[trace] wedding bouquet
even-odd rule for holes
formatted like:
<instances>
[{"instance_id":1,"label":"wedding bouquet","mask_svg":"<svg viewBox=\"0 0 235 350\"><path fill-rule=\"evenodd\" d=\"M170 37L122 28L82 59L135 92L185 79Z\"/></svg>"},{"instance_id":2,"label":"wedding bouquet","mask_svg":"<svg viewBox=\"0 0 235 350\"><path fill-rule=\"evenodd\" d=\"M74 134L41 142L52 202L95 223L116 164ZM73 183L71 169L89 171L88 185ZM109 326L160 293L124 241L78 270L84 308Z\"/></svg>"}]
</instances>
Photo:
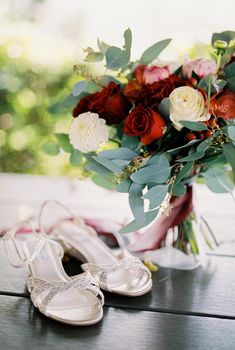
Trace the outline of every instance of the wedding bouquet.
<instances>
[{"instance_id":1,"label":"wedding bouquet","mask_svg":"<svg viewBox=\"0 0 235 350\"><path fill-rule=\"evenodd\" d=\"M158 61L159 54L170 44L170 39L159 41L146 50L136 62L131 59L132 32L128 28L124 33L124 44L122 48L110 45L98 39L98 49L87 48L86 52L85 65L76 65L75 69L78 75L78 80L72 91L74 107L73 112L73 120L68 134L56 135L58 141L66 151L71 153L70 160L72 165L81 166L96 184L121 192L129 193L129 204L135 219L121 229L121 233L134 232L150 224L157 216L161 215L155 229L157 237L155 248L160 246L170 228L174 230L173 245L186 252L198 253L193 223L195 217L192 202L192 183L199 178L203 178L210 190L219 193L232 192L234 187L235 167L235 32L229 31L213 34L210 52L211 58L186 59L176 67ZM97 75L91 69L91 62L104 62L103 72Z\"/></svg>"}]
</instances>

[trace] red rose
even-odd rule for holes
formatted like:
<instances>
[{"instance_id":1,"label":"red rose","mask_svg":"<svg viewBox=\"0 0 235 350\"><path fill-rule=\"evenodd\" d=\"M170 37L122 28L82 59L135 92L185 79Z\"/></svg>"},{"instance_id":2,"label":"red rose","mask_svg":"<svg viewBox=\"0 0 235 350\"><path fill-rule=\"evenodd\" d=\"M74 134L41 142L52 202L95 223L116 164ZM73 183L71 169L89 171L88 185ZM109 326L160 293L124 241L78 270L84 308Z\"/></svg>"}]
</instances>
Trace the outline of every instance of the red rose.
<instances>
[{"instance_id":1,"label":"red rose","mask_svg":"<svg viewBox=\"0 0 235 350\"><path fill-rule=\"evenodd\" d=\"M99 92L83 97L76 106L73 111L73 116L76 117L80 114L89 111L96 113L98 113L100 117L106 120L107 124L111 125L114 124L119 124L128 114L132 106L128 99L124 95L119 85L113 82L111 82Z\"/></svg>"},{"instance_id":2,"label":"red rose","mask_svg":"<svg viewBox=\"0 0 235 350\"><path fill-rule=\"evenodd\" d=\"M147 66L143 64L142 64L138 66L135 70L134 74L138 83L138 84L143 85L145 84L143 74L144 76L144 72Z\"/></svg>"},{"instance_id":3,"label":"red rose","mask_svg":"<svg viewBox=\"0 0 235 350\"><path fill-rule=\"evenodd\" d=\"M176 75L171 75L169 78L156 82L152 84L148 84L143 86L140 86L137 81L131 81L127 84L125 88L124 93L127 97L132 99L135 101L140 103L145 106L153 108L158 106L158 105L164 98L168 97L173 90L178 87L185 85L185 81L180 78Z\"/></svg>"},{"instance_id":4,"label":"red rose","mask_svg":"<svg viewBox=\"0 0 235 350\"><path fill-rule=\"evenodd\" d=\"M235 93L229 90L225 90L225 91L221 93L221 92L211 97L210 104L210 108L212 113L217 116L226 119L231 119L235 118Z\"/></svg>"},{"instance_id":5,"label":"red rose","mask_svg":"<svg viewBox=\"0 0 235 350\"><path fill-rule=\"evenodd\" d=\"M127 135L132 136L141 136L141 142L147 145L159 138L163 136L163 128L166 124L164 120L159 113L150 108L146 108L142 105L138 105L127 117L125 120L123 130Z\"/></svg>"}]
</instances>

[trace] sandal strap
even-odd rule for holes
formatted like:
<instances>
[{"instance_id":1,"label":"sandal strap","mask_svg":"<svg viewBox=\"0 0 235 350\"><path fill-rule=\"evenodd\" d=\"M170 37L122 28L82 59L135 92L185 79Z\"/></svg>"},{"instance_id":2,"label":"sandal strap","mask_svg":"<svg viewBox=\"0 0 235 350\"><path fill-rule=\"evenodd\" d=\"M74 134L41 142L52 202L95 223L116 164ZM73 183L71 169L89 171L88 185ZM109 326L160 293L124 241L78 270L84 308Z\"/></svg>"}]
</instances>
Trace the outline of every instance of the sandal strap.
<instances>
[{"instance_id":1,"label":"sandal strap","mask_svg":"<svg viewBox=\"0 0 235 350\"><path fill-rule=\"evenodd\" d=\"M136 269L136 268L140 269L146 273L149 281L150 278L151 280L151 273L149 270L142 262L139 258L135 257L128 252L124 250L124 258L120 259L120 262L116 264L100 264L86 263L81 266L82 267L84 271L88 271L98 282L101 288L110 291L112 291L110 287L108 285L107 281L109 274L113 273L119 270L120 269Z\"/></svg>"},{"instance_id":2,"label":"sandal strap","mask_svg":"<svg viewBox=\"0 0 235 350\"><path fill-rule=\"evenodd\" d=\"M57 247L60 257L62 258L64 254L64 251L60 244L41 233L37 233L31 220L26 220L20 222L17 224L3 236L4 247L9 263L14 267L18 268L26 266L33 262L38 255L39 255L45 244L45 243L49 242L53 244ZM32 234L37 238L38 242L35 249L29 258L25 258L23 255L15 237L18 230L28 224L30 224L32 229ZM12 243L11 248L13 247L16 255L19 261L17 262L14 261L11 256L9 247L9 243Z\"/></svg>"},{"instance_id":3,"label":"sandal strap","mask_svg":"<svg viewBox=\"0 0 235 350\"><path fill-rule=\"evenodd\" d=\"M29 277L27 281L27 287L30 293L30 296L33 303L39 310L45 314L47 314L46 309L50 301L59 293L67 291L75 288L88 290L98 297L102 306L104 303L104 298L103 294L99 288L97 282L90 273L86 273L81 275L77 276L69 281L54 281L50 282L39 278L33 277ZM46 292L48 293L46 295L40 303L38 302L38 298L40 294Z\"/></svg>"}]
</instances>

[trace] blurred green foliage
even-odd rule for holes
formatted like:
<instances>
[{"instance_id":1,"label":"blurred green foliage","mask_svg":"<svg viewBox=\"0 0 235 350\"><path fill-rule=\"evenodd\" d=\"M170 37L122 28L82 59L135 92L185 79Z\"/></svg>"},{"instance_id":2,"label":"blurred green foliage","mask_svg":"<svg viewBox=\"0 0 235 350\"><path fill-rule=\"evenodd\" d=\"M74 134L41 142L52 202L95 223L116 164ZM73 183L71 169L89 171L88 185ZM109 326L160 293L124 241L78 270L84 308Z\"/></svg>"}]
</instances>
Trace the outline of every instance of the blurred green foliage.
<instances>
[{"instance_id":1,"label":"blurred green foliage","mask_svg":"<svg viewBox=\"0 0 235 350\"><path fill-rule=\"evenodd\" d=\"M69 94L74 83L75 75L73 73L71 64L64 65L59 71L51 71L47 68L34 65L25 55L19 54L23 48L18 44L9 42L9 44L0 46L0 172L9 172L39 174L50 174L54 175L67 173L69 169L68 155L61 150L59 155L52 158L41 150L42 145L46 142L54 140L53 132L66 132L71 121L71 112L72 106L76 103L70 98L65 100L66 96Z\"/></svg>"}]
</instances>

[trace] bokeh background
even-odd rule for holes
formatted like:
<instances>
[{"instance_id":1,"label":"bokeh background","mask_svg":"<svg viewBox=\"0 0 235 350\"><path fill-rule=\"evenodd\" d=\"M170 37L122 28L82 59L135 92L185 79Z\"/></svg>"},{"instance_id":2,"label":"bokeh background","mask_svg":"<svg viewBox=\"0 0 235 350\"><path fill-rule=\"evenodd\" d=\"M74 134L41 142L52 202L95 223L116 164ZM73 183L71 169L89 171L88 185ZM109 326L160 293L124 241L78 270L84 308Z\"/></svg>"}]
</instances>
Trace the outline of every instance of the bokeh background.
<instances>
[{"instance_id":1,"label":"bokeh background","mask_svg":"<svg viewBox=\"0 0 235 350\"><path fill-rule=\"evenodd\" d=\"M207 0L166 0L162 1L154 0L139 1L133 0L98 0L0 0L0 172L7 172L58 175L68 174L72 176L77 172L69 166L66 152L62 152L53 158L41 150L44 142L53 141L53 132L67 132L71 119L71 105L70 100L66 98L77 78L72 66L81 62L84 55L83 49L90 46L95 48L97 36L109 43L121 45L123 31L129 26L133 31L133 58L137 58L145 48L159 40L170 37L174 39L172 44L164 52L160 59L169 61L182 60L185 52L192 57L207 54L208 45L212 33L230 29L234 31L235 15L234 0Z\"/></svg>"}]
</instances>

